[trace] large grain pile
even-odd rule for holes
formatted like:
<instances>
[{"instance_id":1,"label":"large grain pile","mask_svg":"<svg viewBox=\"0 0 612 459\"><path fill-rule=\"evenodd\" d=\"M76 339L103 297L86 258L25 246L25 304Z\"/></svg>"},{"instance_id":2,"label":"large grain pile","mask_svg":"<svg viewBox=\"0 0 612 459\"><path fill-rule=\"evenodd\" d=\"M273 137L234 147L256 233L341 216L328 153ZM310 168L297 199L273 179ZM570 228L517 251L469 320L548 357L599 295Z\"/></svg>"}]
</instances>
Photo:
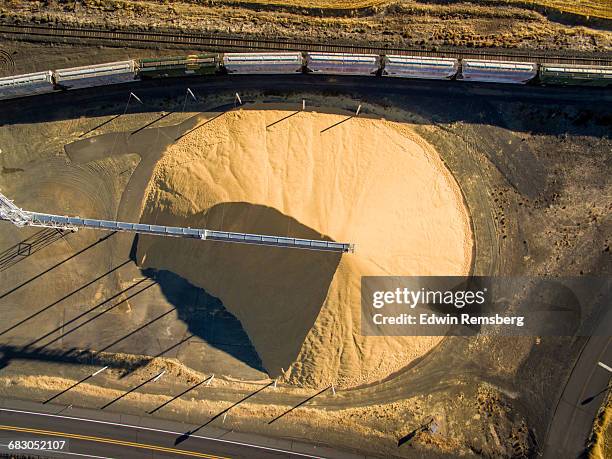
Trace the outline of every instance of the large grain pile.
<instances>
[{"instance_id":1,"label":"large grain pile","mask_svg":"<svg viewBox=\"0 0 612 459\"><path fill-rule=\"evenodd\" d=\"M143 266L171 270L218 298L241 321L269 374L302 384L319 385L331 382L352 385L384 377L427 352L439 341L439 337L365 337L360 335L360 283L362 275L463 275L469 271L472 243L469 222L458 186L434 150L399 123L311 112L296 113L280 110L243 110L227 113L203 125L171 146L158 164L147 193L142 216L143 222L311 238L324 238L356 244L356 254L339 254L158 237L142 237L138 247L137 258Z\"/></svg>"}]
</instances>

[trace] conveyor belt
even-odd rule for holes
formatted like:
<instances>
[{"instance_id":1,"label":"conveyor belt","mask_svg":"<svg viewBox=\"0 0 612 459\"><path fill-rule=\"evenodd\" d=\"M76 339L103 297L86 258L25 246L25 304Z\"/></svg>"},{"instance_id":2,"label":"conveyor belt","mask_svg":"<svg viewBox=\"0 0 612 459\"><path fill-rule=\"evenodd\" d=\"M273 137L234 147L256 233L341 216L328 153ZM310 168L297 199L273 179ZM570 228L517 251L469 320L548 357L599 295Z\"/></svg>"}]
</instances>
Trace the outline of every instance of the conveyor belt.
<instances>
[{"instance_id":1,"label":"conveyor belt","mask_svg":"<svg viewBox=\"0 0 612 459\"><path fill-rule=\"evenodd\" d=\"M62 216L21 210L22 217L19 222L19 226L27 226L50 227L75 230L79 228L86 228L102 230L132 232L136 233L189 238L227 242L261 245L303 249L330 251L345 253L354 251L354 245L347 243L342 243L331 241L306 239L266 235L211 230L136 223L130 223L114 221ZM4 216L6 220L13 221Z\"/></svg>"}]
</instances>

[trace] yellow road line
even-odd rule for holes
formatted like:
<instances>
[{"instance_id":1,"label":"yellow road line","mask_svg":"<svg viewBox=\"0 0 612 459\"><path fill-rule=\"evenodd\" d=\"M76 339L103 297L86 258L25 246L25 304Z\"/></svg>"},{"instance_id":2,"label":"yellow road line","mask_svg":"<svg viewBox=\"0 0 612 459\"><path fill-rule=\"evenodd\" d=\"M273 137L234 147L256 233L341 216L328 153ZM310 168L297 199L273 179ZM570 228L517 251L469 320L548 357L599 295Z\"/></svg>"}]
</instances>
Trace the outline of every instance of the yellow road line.
<instances>
[{"instance_id":1,"label":"yellow road line","mask_svg":"<svg viewBox=\"0 0 612 459\"><path fill-rule=\"evenodd\" d=\"M162 452L167 452L187 456L198 457L208 459L230 459L222 456L215 456L203 453L159 446L106 438L90 436L61 432L41 430L4 425L0 425L0 430L12 431L30 433L43 435L63 437L75 439L84 440L102 443L106 443L136 448L147 449Z\"/></svg>"}]
</instances>

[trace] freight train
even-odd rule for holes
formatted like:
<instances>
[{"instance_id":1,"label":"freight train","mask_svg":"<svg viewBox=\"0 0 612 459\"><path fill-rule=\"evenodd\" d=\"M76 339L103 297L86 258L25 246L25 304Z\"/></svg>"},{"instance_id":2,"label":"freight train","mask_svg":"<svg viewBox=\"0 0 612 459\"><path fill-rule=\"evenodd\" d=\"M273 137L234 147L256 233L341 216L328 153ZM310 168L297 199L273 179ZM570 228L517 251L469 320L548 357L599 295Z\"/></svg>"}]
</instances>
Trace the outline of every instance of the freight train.
<instances>
[{"instance_id":1,"label":"freight train","mask_svg":"<svg viewBox=\"0 0 612 459\"><path fill-rule=\"evenodd\" d=\"M518 84L612 86L612 66L593 66L528 62L391 55L295 52L272 52L268 53L229 53L207 54L122 61L81 67L53 70L9 77L0 78L0 99L8 99L71 89L123 83L155 78L224 74L274 74L297 75L307 73L330 75L358 75L390 78L433 79Z\"/></svg>"}]
</instances>

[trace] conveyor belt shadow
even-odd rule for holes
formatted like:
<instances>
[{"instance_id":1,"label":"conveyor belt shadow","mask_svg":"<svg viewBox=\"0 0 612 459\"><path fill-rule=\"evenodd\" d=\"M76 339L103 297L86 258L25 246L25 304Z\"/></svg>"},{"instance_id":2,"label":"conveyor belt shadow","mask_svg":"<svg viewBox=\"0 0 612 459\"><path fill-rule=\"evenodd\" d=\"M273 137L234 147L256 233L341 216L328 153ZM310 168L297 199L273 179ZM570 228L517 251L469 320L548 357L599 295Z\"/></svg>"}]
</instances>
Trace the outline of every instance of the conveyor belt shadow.
<instances>
[{"instance_id":1,"label":"conveyor belt shadow","mask_svg":"<svg viewBox=\"0 0 612 459\"><path fill-rule=\"evenodd\" d=\"M112 368L128 370L134 367L140 367L144 366L148 363L148 359L143 359L140 361L124 361L114 358L107 358L108 355L96 354L89 350L75 348L65 349L47 349L42 351L32 348L27 349L21 346L3 345L0 348L0 369L6 367L13 359L64 363L81 365L100 366L107 365Z\"/></svg>"}]
</instances>

